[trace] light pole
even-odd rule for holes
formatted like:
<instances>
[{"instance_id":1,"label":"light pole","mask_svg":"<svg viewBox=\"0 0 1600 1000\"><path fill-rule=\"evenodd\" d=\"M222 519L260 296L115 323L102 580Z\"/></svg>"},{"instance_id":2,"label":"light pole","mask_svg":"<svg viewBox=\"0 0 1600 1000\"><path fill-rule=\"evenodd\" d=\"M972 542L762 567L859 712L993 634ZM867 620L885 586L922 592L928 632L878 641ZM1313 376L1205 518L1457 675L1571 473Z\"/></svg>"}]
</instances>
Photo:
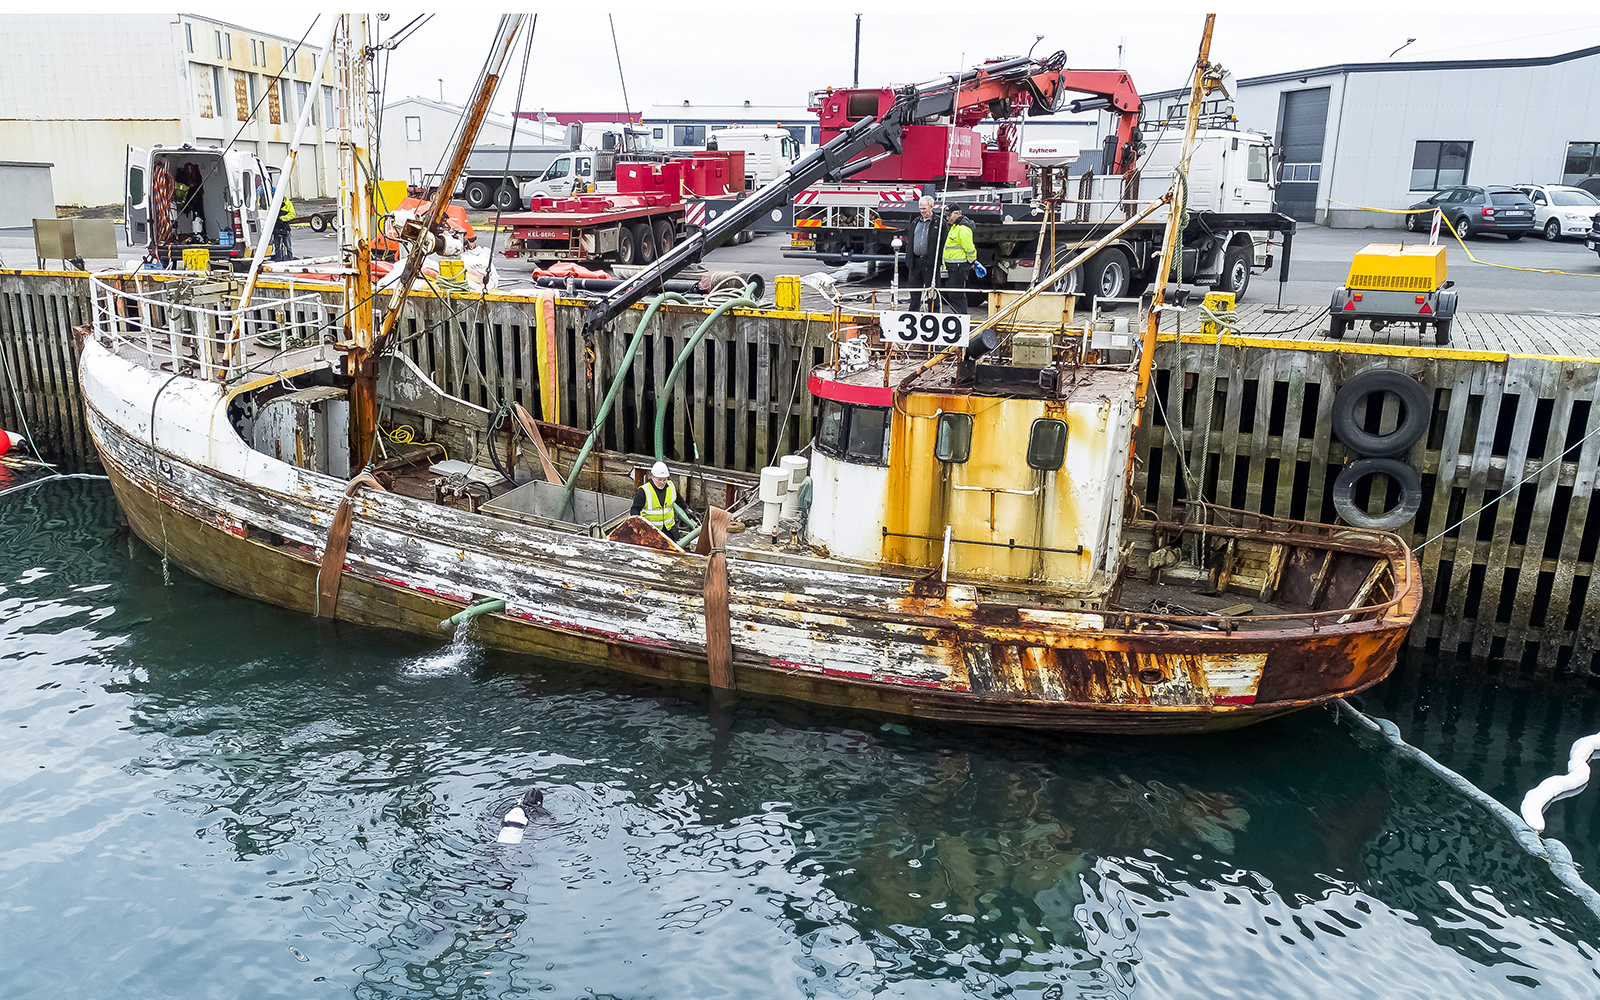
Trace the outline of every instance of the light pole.
<instances>
[{"instance_id":1,"label":"light pole","mask_svg":"<svg viewBox=\"0 0 1600 1000\"><path fill-rule=\"evenodd\" d=\"M1416 37L1409 37L1403 44L1391 52L1388 58L1393 58L1397 53L1416 41Z\"/></svg>"},{"instance_id":2,"label":"light pole","mask_svg":"<svg viewBox=\"0 0 1600 1000\"><path fill-rule=\"evenodd\" d=\"M852 88L859 88L859 73L862 14L858 13L855 16L855 49L853 79Z\"/></svg>"}]
</instances>

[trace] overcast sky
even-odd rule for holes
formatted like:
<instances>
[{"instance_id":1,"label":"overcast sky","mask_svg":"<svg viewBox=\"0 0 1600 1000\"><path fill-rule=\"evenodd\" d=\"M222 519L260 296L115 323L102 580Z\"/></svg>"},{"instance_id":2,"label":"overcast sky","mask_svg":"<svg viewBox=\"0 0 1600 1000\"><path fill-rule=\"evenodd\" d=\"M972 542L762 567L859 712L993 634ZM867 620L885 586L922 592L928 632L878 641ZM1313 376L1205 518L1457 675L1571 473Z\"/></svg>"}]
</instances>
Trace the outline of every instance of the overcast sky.
<instances>
[{"instance_id":1,"label":"overcast sky","mask_svg":"<svg viewBox=\"0 0 1600 1000\"><path fill-rule=\"evenodd\" d=\"M1042 33L1036 54L1065 49L1074 68L1115 68L1120 55L1141 92L1180 87L1196 55L1205 9L1218 12L1211 56L1241 78L1342 62L1383 60L1409 38L1416 38L1396 59L1455 59L1552 54L1600 44L1600 5L1524 0L1511 4L1345 0L1337 3L1197 4L1150 0L1103 3L1039 2L994 3L732 2L713 3L555 4L539 10L521 106L524 110L620 110L624 101L606 12L613 13L629 105L636 111L653 104L708 103L803 105L809 90L851 84L855 13L862 12L861 84L890 85L925 80L992 57L1025 53ZM390 36L418 14L440 12L395 50L386 80L388 95L440 97L457 104L467 99L492 37L498 15L450 3L395 10L380 28ZM281 2L196 8L217 17L293 38L305 32L321 5ZM494 105L498 111L515 108L522 51L521 43Z\"/></svg>"}]
</instances>

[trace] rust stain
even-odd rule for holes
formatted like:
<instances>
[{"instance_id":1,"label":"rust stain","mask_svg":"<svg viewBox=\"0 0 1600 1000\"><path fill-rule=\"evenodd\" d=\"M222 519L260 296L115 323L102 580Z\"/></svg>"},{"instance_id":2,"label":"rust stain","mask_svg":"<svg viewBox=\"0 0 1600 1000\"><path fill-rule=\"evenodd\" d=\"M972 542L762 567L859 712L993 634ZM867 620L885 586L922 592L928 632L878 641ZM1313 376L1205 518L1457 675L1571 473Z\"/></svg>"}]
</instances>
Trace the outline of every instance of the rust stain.
<instances>
[{"instance_id":1,"label":"rust stain","mask_svg":"<svg viewBox=\"0 0 1600 1000\"><path fill-rule=\"evenodd\" d=\"M676 545L665 535L638 515L633 515L623 521L606 536L611 540L644 547L666 552L679 551Z\"/></svg>"}]
</instances>

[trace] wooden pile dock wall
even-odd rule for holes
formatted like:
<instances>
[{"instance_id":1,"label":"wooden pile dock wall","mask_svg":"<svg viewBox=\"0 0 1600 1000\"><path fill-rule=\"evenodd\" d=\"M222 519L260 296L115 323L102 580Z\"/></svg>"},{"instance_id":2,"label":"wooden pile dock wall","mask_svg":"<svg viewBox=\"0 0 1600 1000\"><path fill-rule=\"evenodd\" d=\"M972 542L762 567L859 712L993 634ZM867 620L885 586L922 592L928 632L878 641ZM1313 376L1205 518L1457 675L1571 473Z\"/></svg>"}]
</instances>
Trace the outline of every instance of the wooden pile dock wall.
<instances>
[{"instance_id":1,"label":"wooden pile dock wall","mask_svg":"<svg viewBox=\"0 0 1600 1000\"><path fill-rule=\"evenodd\" d=\"M1166 517L1187 497L1287 517L1333 522L1331 485L1349 456L1331 432L1330 411L1338 386L1369 368L1393 368L1420 379L1434 401L1429 431L1406 458L1421 474L1425 499L1420 515L1398 532L1422 548L1426 605L1409 641L1441 652L1514 662L1529 676L1596 674L1600 634L1600 581L1591 587L1600 539L1600 504L1595 502L1600 436L1586 437L1600 387L1600 357L1513 353L1479 342L1470 350L1188 334L1162 340L1155 361L1155 382L1138 449L1137 494L1145 506ZM676 391L665 442L668 456L688 459L697 444L703 461L748 472L804 445L812 436L813 400L797 380L823 359L827 319L813 314L740 311L720 320L699 347ZM491 409L502 396L539 415L587 429L621 360L637 319L625 319L590 345L580 336L582 305L561 303L555 308L561 413L541 413L533 348L534 310L525 296L490 295L481 303L413 295L401 325L405 352L448 391ZM3 271L0 285L0 427L20 430L15 397L47 454L92 464L67 332L89 316L87 279L73 274ZM634 453L651 453L655 399L675 357L706 311L666 305L643 344L608 422L606 446ZM1455 522L1510 491L1510 495L1456 529Z\"/></svg>"}]
</instances>

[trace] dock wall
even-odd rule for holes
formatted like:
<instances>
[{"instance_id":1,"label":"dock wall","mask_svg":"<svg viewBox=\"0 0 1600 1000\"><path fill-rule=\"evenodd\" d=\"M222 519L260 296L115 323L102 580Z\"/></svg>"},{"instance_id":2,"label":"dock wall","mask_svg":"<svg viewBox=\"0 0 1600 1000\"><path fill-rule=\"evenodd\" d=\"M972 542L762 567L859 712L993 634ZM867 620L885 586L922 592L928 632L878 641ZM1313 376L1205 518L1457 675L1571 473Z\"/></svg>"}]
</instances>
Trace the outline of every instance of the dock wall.
<instances>
[{"instance_id":1,"label":"dock wall","mask_svg":"<svg viewBox=\"0 0 1600 1000\"><path fill-rule=\"evenodd\" d=\"M1591 587L1600 540L1600 504L1596 502L1600 434L1590 436L1591 413L1600 399L1600 358L1190 334L1164 337L1156 352L1153 390L1137 447L1136 494L1146 507L1166 518L1188 497L1278 516L1333 522L1332 484L1349 457L1331 432L1331 409L1338 386L1369 368L1390 368L1418 378L1433 399L1429 430L1405 458L1422 475L1423 510L1398 532L1420 548L1426 603L1409 640L1414 646L1510 663L1526 677L1594 674L1600 642L1600 580ZM694 352L670 402L664 445L667 455L752 472L812 437L813 401L799 380L824 357L828 316L738 309L717 322ZM582 305L557 302L554 325L560 413L543 413L536 373L534 308L526 296L490 295L479 301L413 295L401 320L402 349L446 390L486 407L514 400L536 415L587 429L623 359L639 313L587 344L581 334ZM68 333L89 318L87 278L58 272L0 272L0 427L21 430L17 402L46 455L92 466ZM656 402L672 363L707 311L668 305L659 311L606 422L606 446L631 453L652 453Z\"/></svg>"}]
</instances>

